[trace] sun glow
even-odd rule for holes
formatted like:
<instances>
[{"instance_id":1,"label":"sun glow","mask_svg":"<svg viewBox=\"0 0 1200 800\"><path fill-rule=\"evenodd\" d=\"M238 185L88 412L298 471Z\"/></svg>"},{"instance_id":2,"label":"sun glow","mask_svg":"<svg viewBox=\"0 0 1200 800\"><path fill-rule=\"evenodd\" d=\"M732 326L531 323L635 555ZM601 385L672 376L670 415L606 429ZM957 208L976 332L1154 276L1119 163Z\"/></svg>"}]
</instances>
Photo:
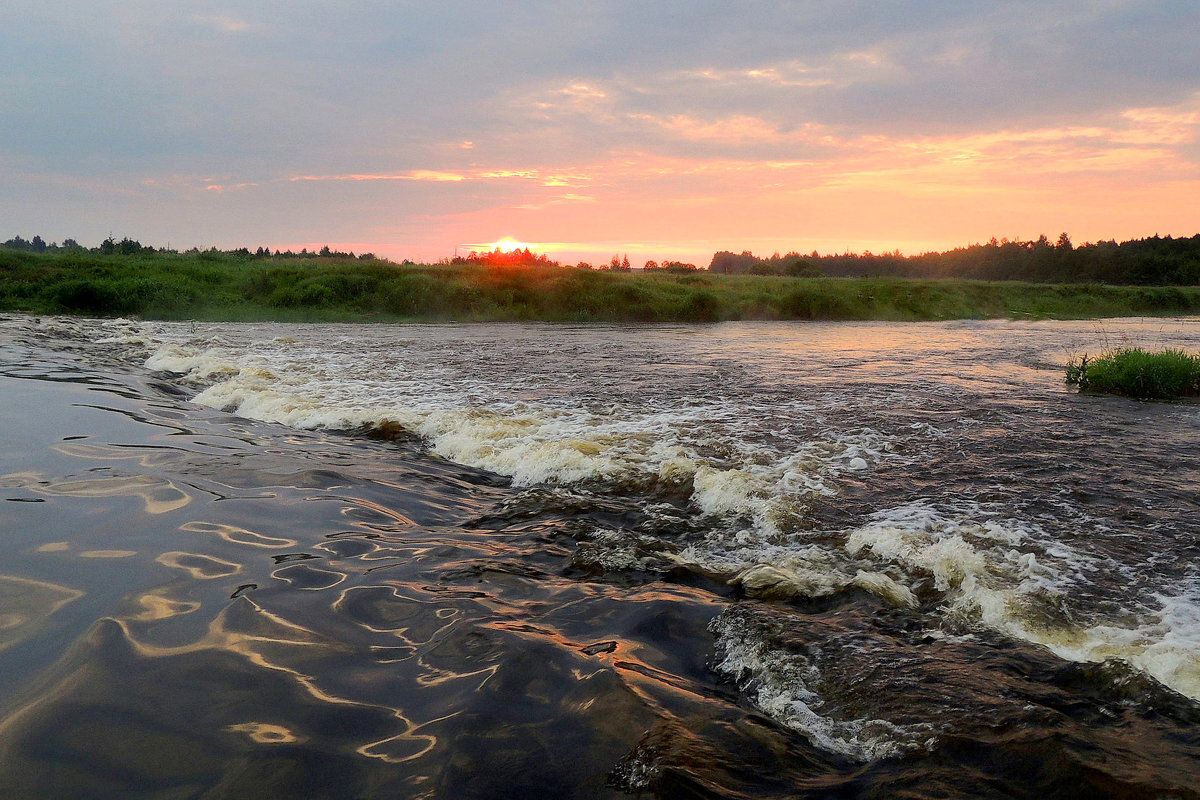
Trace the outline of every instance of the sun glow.
<instances>
[{"instance_id":1,"label":"sun glow","mask_svg":"<svg viewBox=\"0 0 1200 800\"><path fill-rule=\"evenodd\" d=\"M504 253L510 253L518 250L531 249L531 245L527 243L508 238L503 239L492 243L488 246L493 250L498 250Z\"/></svg>"}]
</instances>

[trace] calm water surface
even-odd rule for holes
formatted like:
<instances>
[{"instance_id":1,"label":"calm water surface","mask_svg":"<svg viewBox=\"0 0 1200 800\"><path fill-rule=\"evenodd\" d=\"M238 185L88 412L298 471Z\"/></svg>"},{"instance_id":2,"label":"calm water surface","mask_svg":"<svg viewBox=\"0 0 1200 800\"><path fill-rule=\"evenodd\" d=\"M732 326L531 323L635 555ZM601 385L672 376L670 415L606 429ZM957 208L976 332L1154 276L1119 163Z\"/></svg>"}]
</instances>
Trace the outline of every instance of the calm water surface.
<instances>
[{"instance_id":1,"label":"calm water surface","mask_svg":"<svg viewBox=\"0 0 1200 800\"><path fill-rule=\"evenodd\" d=\"M1200 797L1200 406L1077 395L1061 383L1067 357L1122 344L1200 348L1200 320L673 326L153 324L0 316L0 781L7 797L169 798Z\"/></svg>"}]
</instances>

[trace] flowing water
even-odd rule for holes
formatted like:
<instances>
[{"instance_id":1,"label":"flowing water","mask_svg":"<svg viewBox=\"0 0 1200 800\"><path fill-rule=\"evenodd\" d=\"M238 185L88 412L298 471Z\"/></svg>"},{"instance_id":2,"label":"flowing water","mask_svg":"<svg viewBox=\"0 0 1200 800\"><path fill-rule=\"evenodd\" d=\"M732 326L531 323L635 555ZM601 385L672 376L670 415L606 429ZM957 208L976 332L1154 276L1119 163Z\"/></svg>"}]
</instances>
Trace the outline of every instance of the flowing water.
<instances>
[{"instance_id":1,"label":"flowing water","mask_svg":"<svg viewBox=\"0 0 1200 800\"><path fill-rule=\"evenodd\" d=\"M1198 798L1200 786L1200 406L1077 395L1062 383L1067 357L1125 343L1200 347L1200 321L870 323L685 326L171 324L0 317L0 781L5 797L169 798L1026 797Z\"/></svg>"}]
</instances>

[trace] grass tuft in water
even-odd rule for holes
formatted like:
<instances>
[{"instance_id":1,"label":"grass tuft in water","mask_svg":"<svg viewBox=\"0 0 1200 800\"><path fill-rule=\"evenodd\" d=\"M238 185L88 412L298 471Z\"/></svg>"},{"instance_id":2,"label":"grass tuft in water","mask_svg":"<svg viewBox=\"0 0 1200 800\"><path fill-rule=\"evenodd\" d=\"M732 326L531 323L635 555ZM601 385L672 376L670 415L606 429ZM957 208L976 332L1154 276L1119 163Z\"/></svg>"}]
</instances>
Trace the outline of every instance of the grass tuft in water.
<instances>
[{"instance_id":1,"label":"grass tuft in water","mask_svg":"<svg viewBox=\"0 0 1200 800\"><path fill-rule=\"evenodd\" d=\"M1152 352L1137 347L1109 351L1101 356L1089 359L1087 355L1069 362L1066 369L1067 384L1076 385L1082 391L1123 395L1136 398L1159 399L1193 396L1200 396L1200 355L1190 354L1181 349L1168 349Z\"/></svg>"}]
</instances>

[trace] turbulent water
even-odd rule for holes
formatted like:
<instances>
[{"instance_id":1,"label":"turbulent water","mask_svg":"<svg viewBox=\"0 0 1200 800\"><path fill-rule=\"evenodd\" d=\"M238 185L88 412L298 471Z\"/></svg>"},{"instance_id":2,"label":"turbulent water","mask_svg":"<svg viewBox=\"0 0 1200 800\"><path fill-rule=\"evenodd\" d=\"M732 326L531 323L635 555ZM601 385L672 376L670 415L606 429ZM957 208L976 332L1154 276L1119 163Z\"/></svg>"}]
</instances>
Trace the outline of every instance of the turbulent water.
<instances>
[{"instance_id":1,"label":"turbulent water","mask_svg":"<svg viewBox=\"0 0 1200 800\"><path fill-rule=\"evenodd\" d=\"M6 796L116 798L935 797L1200 798L1200 406L1077 395L1062 384L1069 356L1127 343L1200 348L1200 320L672 326L175 324L0 317L0 535L0 777Z\"/></svg>"}]
</instances>

